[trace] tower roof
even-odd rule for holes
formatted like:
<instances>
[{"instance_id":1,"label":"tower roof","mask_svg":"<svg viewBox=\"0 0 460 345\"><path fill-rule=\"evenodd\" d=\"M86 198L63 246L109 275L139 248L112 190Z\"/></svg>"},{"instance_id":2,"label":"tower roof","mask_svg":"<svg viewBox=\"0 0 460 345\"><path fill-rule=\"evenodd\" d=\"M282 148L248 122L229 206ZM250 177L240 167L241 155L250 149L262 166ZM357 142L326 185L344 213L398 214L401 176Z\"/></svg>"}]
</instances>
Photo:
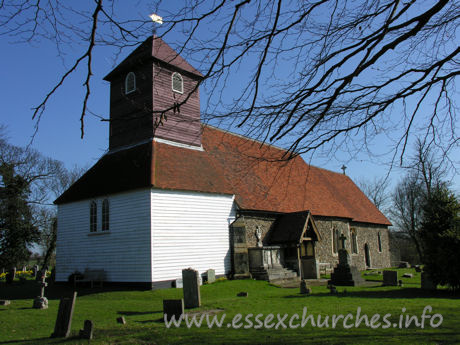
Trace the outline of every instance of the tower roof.
<instances>
[{"instance_id":1,"label":"tower roof","mask_svg":"<svg viewBox=\"0 0 460 345\"><path fill-rule=\"evenodd\" d=\"M149 61L157 61L165 63L168 65L180 70L191 74L199 78L204 77L201 73L191 65L184 59L173 49L159 37L154 36L148 38L123 60L120 64L104 77L104 79L109 81L116 75L130 69L134 66L138 66Z\"/></svg>"}]
</instances>

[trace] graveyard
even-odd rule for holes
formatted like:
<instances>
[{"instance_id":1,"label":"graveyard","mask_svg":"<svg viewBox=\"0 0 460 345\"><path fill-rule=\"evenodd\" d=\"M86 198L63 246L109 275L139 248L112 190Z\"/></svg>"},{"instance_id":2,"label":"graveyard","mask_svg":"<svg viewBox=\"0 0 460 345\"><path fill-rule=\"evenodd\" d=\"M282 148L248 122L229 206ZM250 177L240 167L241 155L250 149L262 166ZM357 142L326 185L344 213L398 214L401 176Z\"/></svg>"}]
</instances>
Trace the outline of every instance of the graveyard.
<instances>
[{"instance_id":1,"label":"graveyard","mask_svg":"<svg viewBox=\"0 0 460 345\"><path fill-rule=\"evenodd\" d=\"M44 309L34 308L34 301L41 292L42 284L34 279L17 279L10 284L0 279L0 299L10 301L10 305L0 305L0 344L88 344L84 330L91 330L92 344L233 344L252 344L256 343L279 344L319 343L338 344L342 343L367 344L375 343L390 344L444 344L459 343L460 301L457 294L441 287L434 291L421 288L421 273L411 268L391 269L397 278L395 286L391 281L392 275L387 274L385 286L382 270L368 270L360 273L366 284L358 286L336 286L333 292L326 284L309 286L306 293L300 294L299 285L292 287L280 287L264 281L218 279L210 284L204 284L199 287L199 307L184 308L189 317L206 314L220 318L225 314L223 326L209 328L205 321L200 328L193 326L189 328L183 323L179 328L173 327L167 328L163 318L164 300L180 300L185 298L183 288L174 288L144 291L124 289L111 286L77 286L77 293L73 307L73 315L67 338L57 335L50 337L54 333L61 297L67 297L70 301L74 292L73 286L49 283L45 288L44 294L48 301L48 307ZM329 319L327 327L314 327L309 323L303 327L291 328L277 327L277 314L290 316L283 322L288 326L288 318L296 312L301 318L304 306L314 318L350 313L356 314L357 308L361 307L361 315L391 314L390 321L397 324L401 314L420 316L427 305L432 307L432 315L439 312L443 317L443 323L437 328L429 327L429 318L423 330L412 323L408 328L391 327L386 329L361 326L345 329L340 322L334 329ZM244 316L252 314L252 323L256 314L274 314L272 328L245 328ZM244 315L239 329L226 326L237 313Z\"/></svg>"}]
</instances>

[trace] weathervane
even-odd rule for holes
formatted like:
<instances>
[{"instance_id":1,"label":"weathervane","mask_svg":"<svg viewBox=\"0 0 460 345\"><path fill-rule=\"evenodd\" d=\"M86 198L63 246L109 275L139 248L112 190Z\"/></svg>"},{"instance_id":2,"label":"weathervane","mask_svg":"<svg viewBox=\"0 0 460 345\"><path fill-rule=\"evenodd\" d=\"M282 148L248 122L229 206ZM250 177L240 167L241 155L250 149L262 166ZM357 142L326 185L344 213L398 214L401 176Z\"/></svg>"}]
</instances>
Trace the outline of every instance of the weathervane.
<instances>
[{"instance_id":1,"label":"weathervane","mask_svg":"<svg viewBox=\"0 0 460 345\"><path fill-rule=\"evenodd\" d=\"M160 25L163 24L163 18L156 14L152 14L149 16L154 23L157 23ZM156 33L156 28L155 24L153 24L153 35L157 34Z\"/></svg>"}]
</instances>

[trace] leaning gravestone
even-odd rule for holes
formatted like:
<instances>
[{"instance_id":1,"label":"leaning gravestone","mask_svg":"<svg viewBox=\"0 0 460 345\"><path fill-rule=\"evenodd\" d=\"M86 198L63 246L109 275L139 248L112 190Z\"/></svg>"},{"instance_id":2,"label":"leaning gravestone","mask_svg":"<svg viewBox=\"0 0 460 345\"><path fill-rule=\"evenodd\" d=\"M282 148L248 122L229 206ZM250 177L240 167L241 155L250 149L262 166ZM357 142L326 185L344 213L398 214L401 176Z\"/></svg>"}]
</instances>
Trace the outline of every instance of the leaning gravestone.
<instances>
[{"instance_id":1,"label":"leaning gravestone","mask_svg":"<svg viewBox=\"0 0 460 345\"><path fill-rule=\"evenodd\" d=\"M182 270L183 288L183 292L185 308L193 308L200 307L201 303L200 292L200 276L198 271L191 269L193 268L190 268Z\"/></svg>"},{"instance_id":2,"label":"leaning gravestone","mask_svg":"<svg viewBox=\"0 0 460 345\"><path fill-rule=\"evenodd\" d=\"M383 271L383 285L386 286L398 286L398 280L397 271Z\"/></svg>"},{"instance_id":3,"label":"leaning gravestone","mask_svg":"<svg viewBox=\"0 0 460 345\"><path fill-rule=\"evenodd\" d=\"M425 290L436 290L437 287L426 272L422 272L421 275L421 288Z\"/></svg>"},{"instance_id":4,"label":"leaning gravestone","mask_svg":"<svg viewBox=\"0 0 460 345\"><path fill-rule=\"evenodd\" d=\"M210 285L210 283L214 283L216 279L215 276L215 270L213 269L208 269L206 274L207 276L207 281Z\"/></svg>"},{"instance_id":5,"label":"leaning gravestone","mask_svg":"<svg viewBox=\"0 0 460 345\"><path fill-rule=\"evenodd\" d=\"M77 292L74 292L72 298L61 298L58 311L54 332L51 336L52 338L61 337L65 337L65 338L69 337L71 329L71 325L74 308L77 294Z\"/></svg>"},{"instance_id":6,"label":"leaning gravestone","mask_svg":"<svg viewBox=\"0 0 460 345\"><path fill-rule=\"evenodd\" d=\"M300 283L300 293L303 294L309 294L311 293L311 289L308 285L306 281L307 280L302 280Z\"/></svg>"},{"instance_id":7,"label":"leaning gravestone","mask_svg":"<svg viewBox=\"0 0 460 345\"><path fill-rule=\"evenodd\" d=\"M92 321L90 320L85 320L84 323L84 328L79 332L80 338L89 340L93 339L93 331L94 325Z\"/></svg>"},{"instance_id":8,"label":"leaning gravestone","mask_svg":"<svg viewBox=\"0 0 460 345\"><path fill-rule=\"evenodd\" d=\"M184 313L184 300L182 299L175 299L173 300L163 300L163 312L164 320L166 321L170 321L172 317L174 317L176 321L180 319L181 315L185 314Z\"/></svg>"}]
</instances>

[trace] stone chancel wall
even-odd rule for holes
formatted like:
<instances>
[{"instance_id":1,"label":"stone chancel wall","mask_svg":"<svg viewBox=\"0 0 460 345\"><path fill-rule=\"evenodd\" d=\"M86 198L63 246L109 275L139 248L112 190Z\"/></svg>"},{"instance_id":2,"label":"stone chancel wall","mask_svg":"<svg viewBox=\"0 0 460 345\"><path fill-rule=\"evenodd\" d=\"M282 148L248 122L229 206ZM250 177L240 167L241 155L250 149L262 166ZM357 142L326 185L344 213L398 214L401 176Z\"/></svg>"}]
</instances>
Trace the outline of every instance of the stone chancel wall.
<instances>
[{"instance_id":1,"label":"stone chancel wall","mask_svg":"<svg viewBox=\"0 0 460 345\"><path fill-rule=\"evenodd\" d=\"M333 229L337 229L339 234L344 234L346 238L346 248L352 261L352 265L356 266L360 270L366 270L364 245L367 243L369 248L371 267L380 268L390 267L389 235L387 226L371 224L350 222L348 219L328 217L313 216L314 220L321 237L321 241L317 242L315 246L315 255L318 263L329 263L332 269L338 262L338 254L333 252ZM248 248L257 247L256 231L257 227L262 231L262 243L267 246L270 236L270 231L276 218L275 216L263 215L244 215L247 243ZM351 229L355 229L357 237L357 245L358 253L352 253L351 240ZM382 251L380 252L378 246L378 233L380 233Z\"/></svg>"}]
</instances>

